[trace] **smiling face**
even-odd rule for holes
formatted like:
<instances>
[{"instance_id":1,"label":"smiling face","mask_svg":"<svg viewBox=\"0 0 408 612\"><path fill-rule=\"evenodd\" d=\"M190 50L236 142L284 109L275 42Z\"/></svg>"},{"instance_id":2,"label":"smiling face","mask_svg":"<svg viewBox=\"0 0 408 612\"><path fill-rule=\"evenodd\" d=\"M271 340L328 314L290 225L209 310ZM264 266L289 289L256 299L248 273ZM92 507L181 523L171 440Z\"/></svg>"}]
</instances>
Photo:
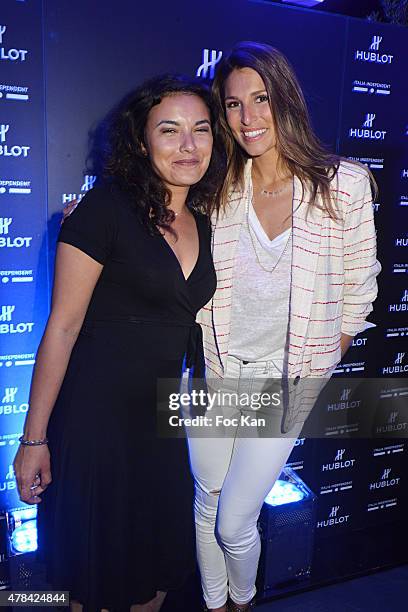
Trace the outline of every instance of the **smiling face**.
<instances>
[{"instance_id":1,"label":"smiling face","mask_svg":"<svg viewBox=\"0 0 408 612\"><path fill-rule=\"evenodd\" d=\"M149 114L145 129L145 140L146 150L154 171L171 191L180 188L187 188L196 183L203 177L210 163L213 141L209 110L203 100L198 96L181 93L166 96L160 103L152 108Z\"/></svg>"},{"instance_id":2,"label":"smiling face","mask_svg":"<svg viewBox=\"0 0 408 612\"><path fill-rule=\"evenodd\" d=\"M276 135L274 122L265 85L260 75L252 68L234 69L225 81L225 109L227 122L235 139L247 153L251 157L258 157L276 149Z\"/></svg>"}]
</instances>

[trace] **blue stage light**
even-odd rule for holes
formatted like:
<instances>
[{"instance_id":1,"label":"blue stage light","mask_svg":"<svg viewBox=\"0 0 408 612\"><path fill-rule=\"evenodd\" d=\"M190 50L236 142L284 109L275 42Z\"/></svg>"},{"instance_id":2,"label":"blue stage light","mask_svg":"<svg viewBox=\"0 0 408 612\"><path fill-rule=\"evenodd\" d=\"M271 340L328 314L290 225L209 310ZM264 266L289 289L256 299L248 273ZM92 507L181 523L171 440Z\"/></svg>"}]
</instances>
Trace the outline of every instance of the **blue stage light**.
<instances>
[{"instance_id":1,"label":"blue stage light","mask_svg":"<svg viewBox=\"0 0 408 612\"><path fill-rule=\"evenodd\" d=\"M33 519L23 523L13 531L11 538L11 543L13 548L15 552L19 553L23 553L32 552L37 550L37 532L36 521Z\"/></svg>"},{"instance_id":2,"label":"blue stage light","mask_svg":"<svg viewBox=\"0 0 408 612\"><path fill-rule=\"evenodd\" d=\"M277 506L291 503L296 502L301 500L305 498L305 493L300 490L295 484L279 479L275 483L272 489L269 493L265 499L265 503L271 506Z\"/></svg>"},{"instance_id":3,"label":"blue stage light","mask_svg":"<svg viewBox=\"0 0 408 612\"><path fill-rule=\"evenodd\" d=\"M37 510L37 506L22 508L9 512L9 535L12 552L17 553L21 553L34 552L37 548L37 528L36 524Z\"/></svg>"},{"instance_id":4,"label":"blue stage light","mask_svg":"<svg viewBox=\"0 0 408 612\"><path fill-rule=\"evenodd\" d=\"M37 514L37 508L38 507L35 506L31 507L23 508L16 510L10 512L10 513L16 523L36 518Z\"/></svg>"},{"instance_id":5,"label":"blue stage light","mask_svg":"<svg viewBox=\"0 0 408 612\"><path fill-rule=\"evenodd\" d=\"M266 498L261 511L258 523L262 549L258 575L258 592L265 597L289 590L296 584L310 579L314 542L314 533L316 521L316 511L317 497L295 471L289 467L284 467L278 479Z\"/></svg>"}]
</instances>

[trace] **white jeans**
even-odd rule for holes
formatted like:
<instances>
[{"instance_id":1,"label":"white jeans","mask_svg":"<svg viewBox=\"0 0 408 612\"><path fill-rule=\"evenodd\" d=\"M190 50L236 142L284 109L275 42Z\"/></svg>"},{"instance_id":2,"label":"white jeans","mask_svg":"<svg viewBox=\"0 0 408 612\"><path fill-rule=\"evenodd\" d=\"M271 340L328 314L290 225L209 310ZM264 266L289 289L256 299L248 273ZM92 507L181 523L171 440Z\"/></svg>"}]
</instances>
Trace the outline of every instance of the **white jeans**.
<instances>
[{"instance_id":1,"label":"white jeans","mask_svg":"<svg viewBox=\"0 0 408 612\"><path fill-rule=\"evenodd\" d=\"M282 408L269 408L268 422L275 432L275 437L260 437L241 425L241 415L251 415L261 416L259 410L234 406L222 407L217 405L208 413L214 417L217 413L232 418L237 416L238 425L230 425L218 427L214 437L195 437L193 433L188 438L191 465L195 480L195 516L198 559L205 602L209 609L224 606L229 593L234 602L245 605L256 594L255 583L260 552L260 539L257 527L257 522L263 502L286 463L303 425L298 423L288 434L280 434ZM241 394L270 390L268 379L281 376L280 364L269 362L244 363L233 357L228 357L225 375L226 389Z\"/></svg>"}]
</instances>

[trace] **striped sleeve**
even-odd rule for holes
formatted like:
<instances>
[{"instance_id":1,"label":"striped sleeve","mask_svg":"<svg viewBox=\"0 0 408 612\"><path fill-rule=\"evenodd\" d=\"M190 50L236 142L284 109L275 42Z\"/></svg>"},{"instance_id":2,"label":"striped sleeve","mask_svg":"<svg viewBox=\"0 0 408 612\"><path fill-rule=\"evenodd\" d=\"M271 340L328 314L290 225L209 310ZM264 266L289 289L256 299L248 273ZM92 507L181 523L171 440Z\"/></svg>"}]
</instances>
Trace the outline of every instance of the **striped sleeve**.
<instances>
[{"instance_id":1,"label":"striped sleeve","mask_svg":"<svg viewBox=\"0 0 408 612\"><path fill-rule=\"evenodd\" d=\"M366 322L366 318L372 310L372 304L376 298L378 289L376 278L382 268L376 257L376 233L375 229L371 187L368 175L364 173L355 185L354 196L350 201L345 213L344 234L344 302L342 323L341 330L343 334L354 336L372 325Z\"/></svg>"}]
</instances>

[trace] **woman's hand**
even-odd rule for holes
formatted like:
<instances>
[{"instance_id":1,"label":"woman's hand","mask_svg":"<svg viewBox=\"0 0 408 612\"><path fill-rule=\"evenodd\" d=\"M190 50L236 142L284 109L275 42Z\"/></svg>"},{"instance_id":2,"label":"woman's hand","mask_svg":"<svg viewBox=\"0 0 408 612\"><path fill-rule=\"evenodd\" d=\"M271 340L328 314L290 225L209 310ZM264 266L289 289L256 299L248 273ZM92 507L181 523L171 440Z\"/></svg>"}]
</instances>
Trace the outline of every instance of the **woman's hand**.
<instances>
[{"instance_id":1,"label":"woman's hand","mask_svg":"<svg viewBox=\"0 0 408 612\"><path fill-rule=\"evenodd\" d=\"M60 223L62 225L65 220L75 209L79 203L78 199L74 199L66 205L63 209L63 216Z\"/></svg>"},{"instance_id":2,"label":"woman's hand","mask_svg":"<svg viewBox=\"0 0 408 612\"><path fill-rule=\"evenodd\" d=\"M21 445L16 455L13 465L16 477L20 499L29 504L36 504L41 502L40 494L44 491L51 482L50 455L48 447L45 443L44 445L32 446Z\"/></svg>"}]
</instances>

